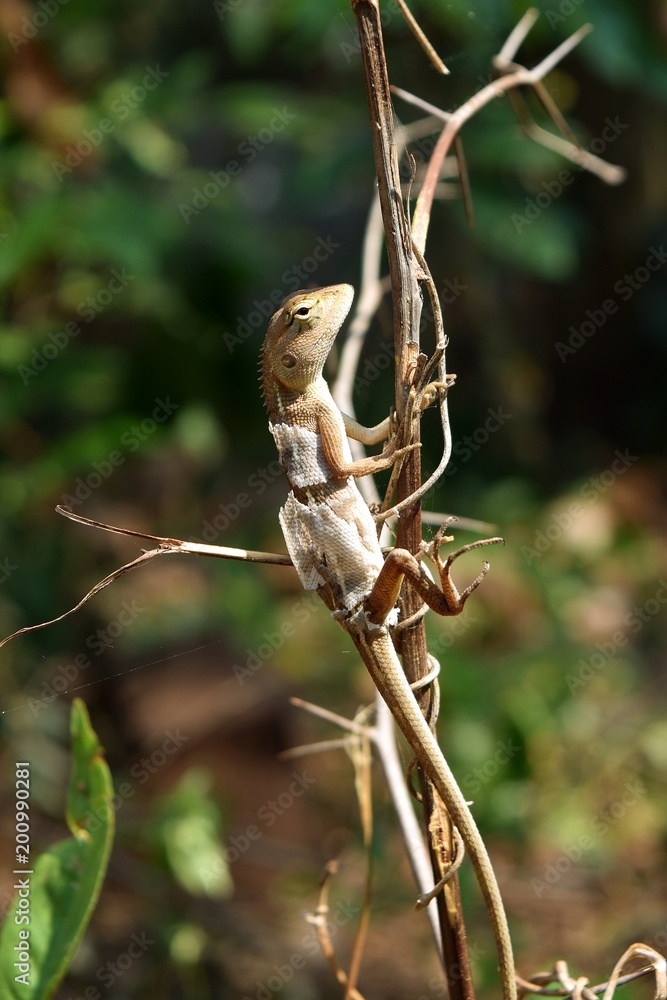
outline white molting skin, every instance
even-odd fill
[[[287,502],[280,512],[280,520],[290,556],[305,589],[313,590],[331,580],[335,581],[342,607],[349,611],[359,606],[369,595],[384,563],[373,518],[351,477],[340,483],[340,489],[323,500],[306,505],[289,493]],[[335,481],[324,455],[319,433],[299,426],[281,423],[269,425],[292,486],[302,489]],[[352,461],[349,445],[341,418],[341,436],[345,461]],[[330,580],[326,582],[321,571],[325,565],[330,573]]]
[[[281,459],[291,484],[299,489],[331,481],[332,475],[323,453],[320,434],[295,424],[291,425],[282,423],[269,425]]]
[[[336,494],[312,506],[303,505],[290,491],[286,504],[280,511],[280,521],[290,556],[305,589],[312,590],[325,583],[320,568],[326,566],[339,591],[341,604],[347,611],[356,608],[370,593],[383,564],[383,560],[372,516],[351,478]]]

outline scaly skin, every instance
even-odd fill
[[[487,850],[471,812],[410,688],[388,632],[383,628],[379,633],[350,632],[354,642],[381,695],[390,708],[394,718],[407,740],[419,763],[435,787],[462,838],[476,874],[479,885],[485,899],[496,943],[504,1000],[513,1000],[517,996],[513,954],[508,924],[501,895]]]
[[[347,284],[291,294],[271,319],[263,348],[262,383],[272,431],[292,489],[279,516],[289,552],[305,589],[316,589],[343,628],[350,634],[370,674],[421,765],[443,801],[465,844],[487,905],[496,941],[504,1000],[517,1000],[514,962],[506,916],[492,865],[475,821],[410,688],[397,655],[388,629],[397,616],[394,607],[405,577],[432,608],[442,615],[458,614],[488,568],[460,595],[450,577],[450,564],[463,550],[500,540],[483,540],[454,553],[443,564],[438,554],[442,531],[429,551],[439,571],[441,588],[436,587],[417,559],[405,550],[395,549],[383,560],[373,519],[353,479],[391,466],[407,449],[398,449],[391,439],[382,454],[352,461],[347,436],[373,445],[390,436],[390,420],[368,429],[339,413],[322,376],[324,363],[352,302],[353,289]],[[443,386],[436,383],[424,390],[419,407],[428,405]]]

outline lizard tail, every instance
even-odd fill
[[[513,953],[506,914],[493,868],[483,840],[468,806],[435,738],[427,724],[406,678],[389,634],[384,627],[373,631],[354,633],[352,637],[379,691],[386,702],[421,766],[433,784],[460,833],[476,873],[477,879],[486,902],[494,933],[499,962],[504,1000],[516,1000],[517,994]]]

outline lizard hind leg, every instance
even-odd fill
[[[489,564],[485,559],[481,573],[459,595],[451,577],[451,566],[456,559],[465,553],[484,546],[499,543],[504,545],[504,539],[497,537],[476,540],[459,548],[449,555],[443,563],[440,554],[440,548],[443,544],[453,541],[453,537],[445,534],[449,526],[455,518],[449,518],[438,530],[432,541],[424,546],[425,552],[435,565],[439,574],[443,593],[449,595],[451,606],[457,609],[444,613],[451,614],[457,614],[461,612],[467,599],[485,577],[489,569]]]
[[[504,543],[502,538],[497,537],[475,541],[456,550],[443,562],[439,554],[440,545],[452,538],[444,534],[450,522],[446,522],[439,530],[435,537],[425,550],[437,567],[442,590],[435,584],[417,558],[405,549],[397,548],[388,553],[381,570],[370,593],[364,602],[364,610],[369,621],[374,624],[382,624],[398,599],[402,583],[405,578],[419,594],[429,607],[442,616],[452,616],[460,614],[468,598],[481,582],[488,571],[490,565],[485,561],[479,575],[460,594],[451,576],[451,566],[458,557],[471,550],[491,544]]]

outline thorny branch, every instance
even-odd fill
[[[425,283],[431,302],[436,330],[436,349],[441,356],[438,376],[445,381],[445,338],[438,298],[423,254],[432,206],[447,153],[453,144],[459,164],[460,187],[467,207],[469,203],[469,188],[459,133],[462,125],[489,101],[520,86],[532,87],[563,137],[552,135],[533,122],[519,96],[512,102],[525,133],[595,173],[609,183],[619,183],[624,172],[580,150],[566,123],[542,84],[543,78],[591,29],[583,27],[531,71],[511,61],[538,14],[531,9],[512,32],[493,63],[499,77],[451,115],[431,106],[422,108],[447,122],[428,165],[417,201],[410,242],[405,239],[407,219],[401,203],[391,105],[387,94],[388,80],[382,45],[378,3],[373,0],[350,0],[357,18],[366,78],[382,220],[384,225],[393,304],[396,365],[396,412],[403,417],[412,380],[422,360],[419,351],[420,298],[412,298],[413,307],[409,310],[406,297],[414,294],[420,282]],[[422,485],[419,453],[410,455],[398,480],[397,501],[392,503],[393,476],[378,520],[404,512],[398,523],[397,543],[415,552],[422,539],[419,500],[439,479],[448,463],[451,446],[446,397],[440,399],[444,446],[440,463]],[[379,219],[375,205],[371,212],[365,245],[362,290],[352,328],[353,334],[335,391],[342,404],[351,400],[353,379],[364,333],[381,298],[384,285],[379,272]],[[448,976],[451,997],[470,997],[474,995],[468,972],[465,938],[455,934],[463,925],[455,879],[450,887],[447,910],[440,909],[446,970],[453,964],[464,973],[457,979]],[[424,632],[418,601],[404,603],[402,615],[417,622],[404,637],[400,650],[407,676],[412,680],[425,672],[427,660]],[[421,781],[428,814],[436,808],[427,782]],[[444,825],[428,821],[429,835],[442,834]],[[448,860],[454,860],[450,830]],[[431,851],[435,866],[435,843],[431,840]],[[417,429],[412,440],[419,440]]]
[[[398,420],[403,421],[413,377],[420,359],[419,342],[421,303],[419,284],[422,268],[418,267],[413,249],[413,241],[403,203],[394,130],[393,111],[377,0],[351,0],[358,27],[366,85],[379,196],[391,282],[395,362],[395,403]],[[463,918],[459,907],[445,907],[441,895],[437,901],[441,931],[441,954],[452,1000],[469,1000],[473,995],[469,963],[462,934]],[[428,654],[423,619],[419,618],[413,628],[406,630],[395,638],[408,681],[417,681],[428,672]],[[398,546],[418,554],[422,543],[422,528],[419,502],[406,507],[398,521],[396,541]],[[397,483],[398,504],[419,490],[421,483],[421,463],[419,451],[415,450],[405,459]],[[402,598],[401,618],[411,618],[420,610],[421,598],[410,589]],[[420,775],[427,826],[432,812],[427,780]],[[440,410],[444,440],[448,441],[448,413],[445,401],[441,401]],[[439,880],[437,852],[430,846],[433,881]],[[445,383],[444,342],[437,345],[442,348],[439,379]],[[419,420],[411,423],[413,443],[419,442]],[[429,701],[427,696],[417,697],[424,712]],[[461,972],[457,977],[449,974],[454,967]],[[456,893],[456,879],[448,889]],[[440,311],[436,296],[436,315]]]

